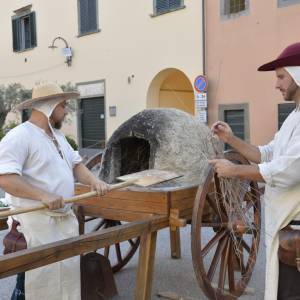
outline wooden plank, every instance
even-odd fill
[[[153,216],[153,214],[137,212],[120,210],[116,209],[109,209],[96,206],[81,206],[83,215],[87,216],[98,217],[119,221],[124,221],[129,222],[146,219],[152,216]]]
[[[124,188],[120,189],[111,191],[108,193],[103,197],[99,197],[99,199],[105,198],[106,197],[110,198],[127,199],[132,199],[148,201],[156,202],[160,203],[163,199],[163,201],[167,201],[169,192],[159,192],[149,191],[149,192],[144,190],[142,191],[132,191],[127,188]],[[75,193],[78,194],[82,194],[90,191],[90,187],[85,185],[80,185],[78,183],[75,187]]]
[[[156,219],[155,218],[135,222],[107,229],[68,239],[25,250],[20,251],[10,254],[0,256],[0,278],[4,278],[15,274],[33,269],[72,257],[86,252],[95,251],[96,249],[105,247],[116,243],[134,238],[142,234],[150,231],[151,227],[151,221]]]
[[[184,210],[180,210],[179,213],[179,218],[186,218],[187,220],[191,220],[192,218],[193,208],[188,208]]]
[[[182,199],[195,197],[198,189],[198,187],[193,187],[191,188],[178,190],[176,191],[172,191],[171,194],[171,202]]]
[[[151,300],[151,295],[153,276],[154,263],[155,255],[157,231],[146,234],[143,234],[141,237],[139,257],[139,262],[138,266],[136,286],[135,299],[138,300]]]
[[[170,206],[171,209],[178,209],[183,210],[188,208],[192,208],[194,204],[195,200],[195,196],[189,198],[179,199],[171,201]]]
[[[126,211],[130,211],[147,213],[164,214],[168,214],[169,209],[169,205],[167,200],[163,202],[163,198],[160,202],[152,202],[151,200],[145,201],[142,199],[124,199],[112,198],[104,196],[100,198],[91,198],[82,200],[77,202],[77,205],[88,206],[95,206],[105,208],[122,210]]]

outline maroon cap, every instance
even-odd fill
[[[278,57],[278,58],[270,62],[263,65],[258,68],[258,71],[271,71],[281,67],[294,66],[300,66],[300,43],[295,43],[284,49],[284,50]]]

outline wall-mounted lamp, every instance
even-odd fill
[[[55,38],[54,38],[51,45],[47,48],[54,49],[58,48],[55,44],[56,40],[61,40],[65,43],[65,47],[61,49],[64,56],[66,59],[66,61],[65,61],[68,66],[71,66],[72,60],[72,50],[69,46],[66,40],[63,38],[59,36]]]

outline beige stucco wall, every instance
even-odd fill
[[[107,137],[122,123],[132,115],[146,108],[148,89],[154,77],[164,69],[175,68],[183,72],[191,83],[197,75],[202,74],[202,20],[201,1],[195,0],[184,0],[185,8],[156,17],[149,16],[153,13],[153,1],[127,0],[120,0],[116,1],[104,0],[98,1],[99,19],[99,33],[89,35],[78,38],[77,1],[66,0],[40,1],[11,0],[3,2],[0,13],[0,32],[2,39],[2,45],[0,60],[0,83],[5,84],[18,81],[27,87],[32,87],[35,82],[48,80],[60,83],[72,82],[74,84],[85,82],[101,80],[105,80],[105,105],[107,110],[109,106],[117,105],[117,117],[109,117],[106,111]],[[11,18],[13,11],[31,3],[32,10],[36,12],[37,36],[38,46],[32,50],[19,53],[12,53],[12,39]],[[56,36],[63,36],[72,48],[74,53],[73,62],[71,68],[66,66],[60,49],[47,49]],[[72,124],[64,131],[76,137],[77,133],[76,117]],[[56,46],[63,47],[63,42],[57,41]],[[127,76],[133,76],[130,84]]]
[[[299,24],[300,4],[291,5],[286,7],[278,8],[276,0],[250,1],[250,11],[248,15],[238,17],[227,20],[221,20],[220,13],[220,0],[206,1],[206,28],[207,32],[206,39],[207,66],[206,71],[209,78],[209,124],[218,119],[218,104],[249,103],[250,131],[250,139],[252,143],[263,144],[269,141],[277,130],[277,104],[283,102],[280,92],[275,90],[275,72],[257,72],[258,66],[275,58],[288,45],[295,42],[299,42],[300,30]]]

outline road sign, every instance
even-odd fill
[[[201,75],[197,76],[194,82],[194,87],[196,91],[200,93],[202,92],[206,92],[207,90],[207,80],[205,76]]]

